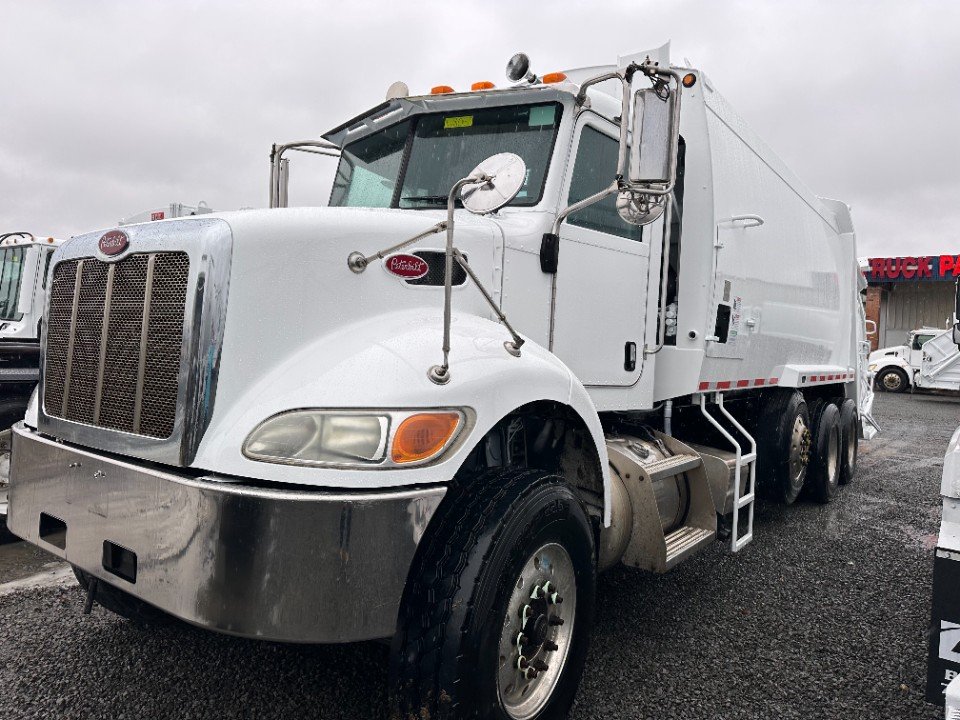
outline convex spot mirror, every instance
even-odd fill
[[[522,158],[513,153],[498,153],[482,161],[472,172],[471,176],[487,176],[490,180],[466,185],[461,189],[461,200],[465,208],[475,214],[485,214],[495,212],[515,198],[526,180],[526,165]]]

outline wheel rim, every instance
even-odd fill
[[[828,443],[828,454],[827,458],[828,480],[830,484],[835,484],[837,480],[840,455],[840,429],[838,424],[829,434]]]
[[[804,481],[810,454],[810,431],[802,416],[798,414],[795,419],[791,437],[790,452],[790,475],[792,483],[796,485]]]
[[[576,607],[576,580],[572,561],[566,549],[556,543],[547,543],[531,554],[514,584],[502,630],[499,647],[498,690],[502,706],[508,715],[515,720],[524,720],[538,714],[548,702],[556,686],[568,655],[573,635]]]
[[[895,391],[899,390],[902,384],[902,379],[898,373],[892,372],[887,372],[882,379],[882,383],[885,389],[889,391]]]

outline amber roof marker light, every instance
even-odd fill
[[[696,83],[697,79],[696,75],[692,73],[688,73],[682,78],[682,83],[685,88],[689,88],[693,87]]]
[[[542,83],[549,84],[561,82],[567,80],[567,75],[562,72],[552,72],[544,75],[541,79]]]
[[[474,91],[493,89],[495,88],[495,84],[490,81],[480,81],[474,82],[471,86],[471,90]]]
[[[453,87],[446,85],[439,85],[431,88],[430,94],[434,95],[441,94],[453,93],[454,91]]]

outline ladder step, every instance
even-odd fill
[[[753,502],[755,498],[755,493],[748,493],[740,498],[738,504],[738,509],[741,509],[747,506]]]
[[[704,545],[712,541],[715,537],[715,531],[689,526],[684,526],[666,535],[666,565],[667,569],[672,567]]]
[[[698,468],[702,465],[702,460],[699,455],[681,454],[677,454],[657,461],[649,465],[644,466],[644,469],[647,473],[652,481],[656,481]]]
[[[758,454],[754,453],[749,453],[741,456],[740,462],[741,466],[747,465],[752,462],[756,460]]]

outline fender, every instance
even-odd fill
[[[531,340],[525,341],[519,358],[507,353],[503,344],[510,336],[499,323],[467,313],[454,312],[451,329],[450,382],[440,387],[428,378],[428,367],[441,362],[442,314],[440,308],[414,308],[375,316],[342,326],[327,335],[305,342],[288,358],[280,358],[238,397],[217,397],[214,415],[192,465],[197,469],[247,478],[328,488],[374,489],[449,482],[477,442],[506,415],[521,406],[537,401],[552,401],[570,406],[585,421],[600,459],[604,488],[605,524],[609,522],[610,479],[603,431],[595,407],[583,386],[557,357]],[[245,438],[260,422],[278,413],[299,408],[402,409],[464,407],[471,418],[455,444],[439,462],[414,468],[394,469],[354,469],[305,467],[253,461],[241,454]]]
[[[895,356],[884,356],[883,358],[876,361],[876,366],[875,375],[879,375],[884,369],[891,367],[896,367],[901,369],[907,374],[909,385],[914,386],[914,377],[916,370],[905,359]]]

